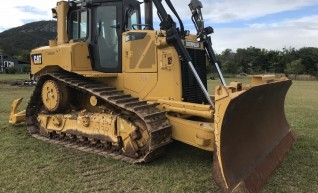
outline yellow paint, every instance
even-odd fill
[[[167,115],[169,121],[172,125],[172,138],[174,139],[198,148],[208,151],[213,151],[214,149],[214,131],[213,124],[210,122],[205,122],[193,121],[185,119],[181,117],[177,117],[172,115]]]
[[[37,74],[47,70],[49,66],[50,67],[57,67],[64,70],[72,72],[83,71],[92,71],[92,67],[88,50],[88,45],[84,42],[77,42],[75,43],[70,43],[59,45],[53,47],[45,46],[47,47],[42,47],[32,50],[31,55],[38,54],[42,54],[42,64],[37,64],[31,63],[31,74]]]
[[[24,98],[20,98],[15,100],[14,100],[11,106],[11,111],[9,119],[9,123],[13,125],[16,124],[20,123],[25,121],[25,115],[26,111],[25,110],[18,112],[17,111],[18,106],[19,106],[23,99]]]

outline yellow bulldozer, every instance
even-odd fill
[[[31,50],[31,71],[37,83],[25,111],[21,112],[16,111],[22,99],[14,100],[9,122],[13,124],[25,121],[28,130],[32,136],[45,141],[66,144],[77,149],[89,151],[101,155],[107,155],[132,163],[142,163],[151,161],[161,156],[169,143],[176,140],[213,153],[213,177],[223,192],[258,192],[286,155],[295,140],[295,136],[287,123],[284,112],[284,99],[292,82],[286,78],[276,78],[270,75],[253,76],[251,83],[247,85],[239,82],[226,83],[223,77],[213,50],[211,41],[212,27],[205,27],[201,10],[203,6],[199,0],[191,0],[189,7],[197,34],[193,35],[186,29],[170,0],[165,0],[167,6],[160,0],[145,0],[141,2],[134,0],[74,0],[57,2],[57,6],[52,9],[53,18],[57,18],[57,40],[49,40],[49,45]],[[206,69],[207,65],[214,65],[220,77],[220,85],[214,89],[214,95],[209,95],[208,90]],[[160,20],[160,29],[153,30],[153,6],[155,6]],[[140,8],[143,3],[145,13],[142,18]],[[166,9],[170,9],[175,18],[168,14]]]

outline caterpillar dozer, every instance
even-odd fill
[[[199,0],[191,0],[189,7],[197,34],[192,35],[186,30],[177,12],[169,0],[165,0],[167,6],[163,6],[162,0],[146,0],[142,2],[135,0],[73,0],[57,2],[57,6],[52,9],[53,18],[57,18],[57,40],[49,40],[49,45],[31,50],[31,71],[37,83],[25,111],[17,113],[16,110],[22,99],[13,102],[10,123],[14,124],[25,120],[27,128],[32,136],[45,141],[63,144],[81,150],[109,156],[132,163],[142,163],[151,161],[163,154],[167,145],[176,140],[213,153],[213,177],[223,192],[258,192],[286,155],[295,140],[295,136],[287,122],[284,111],[284,99],[292,82],[286,78],[277,78],[271,75],[253,76],[250,85],[234,82],[227,84],[223,77],[213,50],[211,41],[212,27],[205,27],[201,11],[203,7]],[[213,96],[208,93],[206,65],[213,65],[220,76],[220,85],[215,87]],[[155,6],[160,20],[160,29],[153,30],[153,6]],[[145,12],[143,24],[140,7],[143,3]],[[168,7],[179,22],[174,21],[173,17],[167,13]]]

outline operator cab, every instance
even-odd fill
[[[139,28],[141,22],[140,9],[140,3],[135,0],[124,0],[120,1],[102,0],[92,0],[88,2],[72,2],[68,16],[67,26],[69,39],[75,41],[86,41],[89,45],[89,49],[92,60],[93,69],[97,71],[109,73],[122,73],[122,33],[129,30]]]

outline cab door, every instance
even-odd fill
[[[122,2],[111,2],[109,3],[104,3],[94,9],[94,17],[92,27],[94,31],[93,42],[93,50],[94,54],[93,61],[93,67],[95,71],[114,73],[118,73],[122,72],[122,62],[121,56],[122,44],[121,46],[122,38]]]

